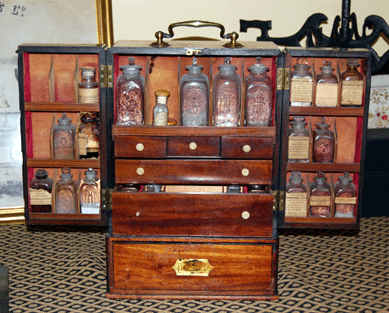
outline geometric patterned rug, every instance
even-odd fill
[[[151,313],[159,312],[180,313],[236,313],[279,312],[292,313],[351,312],[380,313],[389,312],[389,217],[361,219],[361,229],[357,235],[344,232],[318,231],[288,231],[280,234],[280,244],[278,290],[281,299],[274,301],[160,300],[118,300],[106,298],[105,232],[88,229],[70,229],[52,227],[36,228],[28,228],[24,225],[0,225],[0,264],[9,267],[10,312],[15,313],[31,312],[35,313],[46,312],[66,313],[71,312],[91,312],[95,313],[128,312]]]

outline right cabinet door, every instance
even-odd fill
[[[370,52],[366,50],[313,49],[289,48],[285,51],[285,81],[283,90],[282,135],[280,173],[279,217],[278,222],[280,228],[331,228],[358,229],[361,212],[361,199],[363,180],[363,170],[371,70],[371,61]]]

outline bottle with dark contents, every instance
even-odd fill
[[[291,84],[290,89],[290,100],[291,106],[312,106],[313,86],[313,75],[310,70],[310,67],[306,58],[298,58],[296,63],[293,67],[294,69],[291,73],[290,80]]]
[[[75,143],[76,125],[72,123],[72,119],[68,118],[66,113],[63,113],[61,118],[58,119],[58,124],[55,125],[53,129],[53,155],[54,159],[75,159]]]
[[[285,202],[285,216],[298,217],[307,217],[307,198],[308,200],[307,187],[303,182],[303,178],[300,172],[295,171],[291,172],[291,176],[289,177],[289,181],[286,185]]]
[[[55,213],[70,214],[76,214],[78,210],[77,203],[78,203],[77,198],[77,182],[73,179],[73,175],[70,168],[62,168],[62,173],[60,176],[60,180],[56,182],[55,189]]]
[[[314,182],[310,184],[310,217],[331,217],[331,187],[329,183],[327,183],[327,179],[323,172],[319,172],[315,178],[314,176]]]
[[[316,123],[316,128],[313,132],[313,162],[322,163],[330,163],[334,162],[335,140],[334,133],[329,129],[330,125],[325,123],[325,119],[323,116],[320,123]]]
[[[31,180],[30,184],[29,193],[31,209],[32,212],[51,212],[52,208],[52,193],[53,179],[48,176],[48,172],[44,169],[38,169],[35,174],[35,177]]]
[[[100,182],[97,176],[97,172],[90,167],[85,173],[85,177],[82,181],[80,185],[80,205],[82,214],[100,214]]]
[[[358,60],[354,58],[349,58],[347,64],[347,70],[341,74],[342,89],[341,98],[341,106],[361,106],[363,99],[363,93],[364,79],[362,74],[357,69],[359,65]]]
[[[305,122],[305,118],[300,116],[294,116],[292,121],[290,123],[291,126],[288,131],[288,162],[306,163],[309,162],[310,142],[310,135],[309,131],[306,127],[307,123]]]
[[[78,103],[99,103],[99,87],[98,89],[99,84],[96,80],[96,68],[90,67],[84,67],[80,68],[81,72],[81,82],[78,83]]]
[[[321,73],[318,74],[316,78],[316,97],[315,102],[316,106],[327,106],[336,107],[338,102],[338,77],[332,72],[335,70],[332,66],[332,62],[328,61],[323,61],[323,67],[321,67]]]
[[[335,217],[346,217],[350,218],[355,217],[356,193],[356,188],[352,181],[353,180],[346,171],[343,176],[340,176],[334,186],[335,192]]]
[[[78,137],[79,155],[80,159],[99,158],[99,119],[97,114],[93,113],[83,113],[81,116],[81,123],[78,129]]]

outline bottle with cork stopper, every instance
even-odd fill
[[[156,126],[167,126],[168,124],[168,119],[169,111],[167,105],[167,99],[170,95],[169,91],[162,89],[160,89],[155,91],[156,100],[156,104],[154,108],[153,115],[153,125]]]

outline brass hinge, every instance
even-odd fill
[[[100,68],[100,87],[103,88],[112,88],[113,86],[113,78],[112,65],[101,65]]]
[[[288,68],[278,68],[277,71],[277,90],[289,90],[290,86],[290,69]]]
[[[284,191],[274,190],[273,191],[273,210],[276,211],[284,211],[285,203],[285,193]]]
[[[103,210],[107,210],[111,211],[112,209],[112,195],[113,189],[102,189],[102,208]]]

